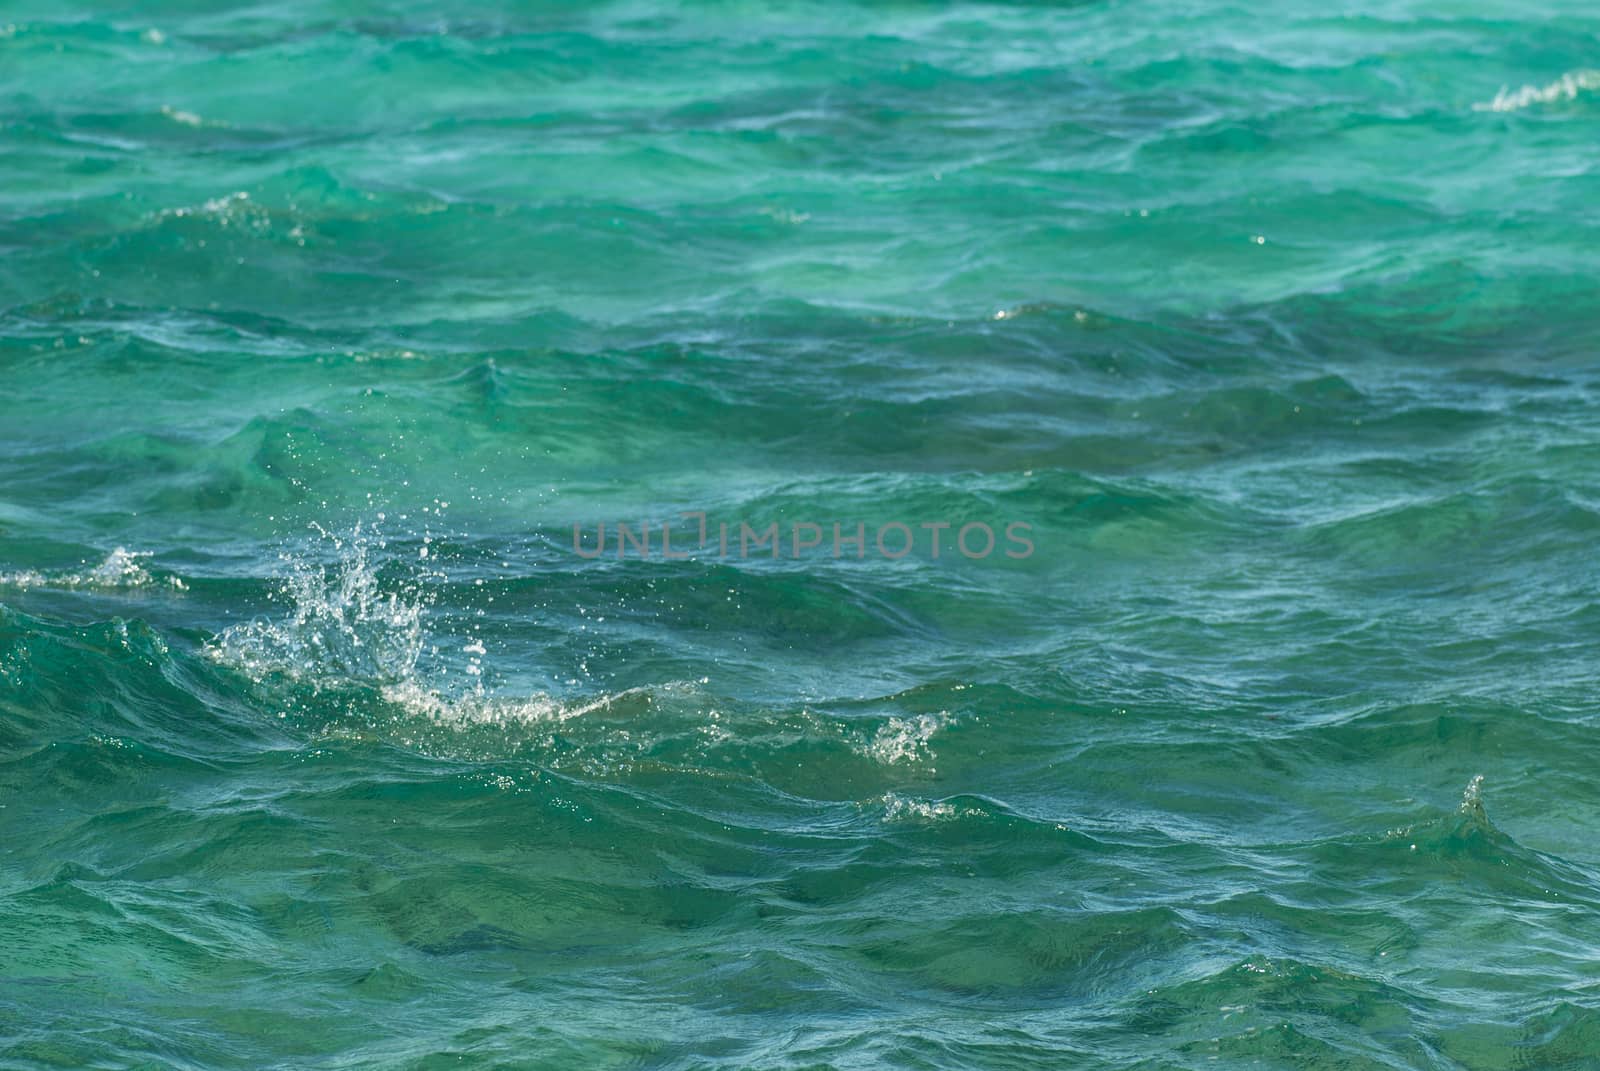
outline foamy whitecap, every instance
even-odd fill
[[[149,552],[131,552],[120,546],[112,550],[99,565],[68,573],[48,574],[33,569],[0,574],[0,586],[19,588],[50,588],[110,590],[135,589],[153,586],[165,586],[180,591],[187,590],[187,584],[177,576],[155,577],[142,562],[152,556]]]
[[[198,127],[204,124],[205,120],[197,114],[186,110],[175,108],[169,105],[163,105],[160,112],[168,118],[183,125]]]
[[[1537,104],[1544,104],[1576,99],[1582,92],[1600,89],[1600,70],[1587,69],[1565,73],[1558,79],[1544,86],[1526,85],[1515,91],[1503,86],[1492,101],[1476,103],[1472,106],[1474,111],[1510,112],[1524,109]]]

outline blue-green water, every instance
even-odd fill
[[[971,1068],[1600,1069],[1600,661],[1600,287],[1600,11],[1576,0],[978,3],[532,3],[290,2],[213,12],[201,4],[17,3],[0,10],[0,1056],[5,1068]],[[738,548],[777,523],[782,546]]]

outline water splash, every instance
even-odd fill
[[[1482,799],[1482,787],[1484,780],[1484,775],[1478,774],[1471,779],[1464,790],[1462,799],[1459,809],[1459,813],[1482,822],[1487,822],[1487,814]]]
[[[935,757],[929,745],[933,736],[951,720],[947,711],[936,714],[923,714],[908,718],[892,717],[876,731],[870,742],[860,749],[861,753],[883,765],[908,764]]]
[[[371,690],[404,715],[455,728],[518,725],[567,720],[604,705],[609,699],[567,705],[545,694],[509,698],[491,694],[487,685],[486,647],[471,625],[468,636],[451,641],[429,626],[439,587],[447,574],[426,553],[434,538],[425,537],[418,557],[388,553],[389,544],[377,524],[360,524],[340,535],[314,525],[324,552],[309,549],[279,554],[287,569],[274,596],[288,605],[288,613],[275,619],[261,618],[225,629],[206,646],[212,659],[242,671],[258,685],[285,683],[310,688],[313,693],[350,688]],[[385,581],[385,571],[399,575]]]
[[[215,638],[208,649],[213,657],[243,670],[258,682],[276,674],[320,684],[354,680],[381,686],[415,681],[425,640],[422,622],[430,597],[415,580],[395,590],[382,590],[371,552],[388,546],[378,533],[359,524],[347,536],[318,531],[337,556],[333,564],[319,564],[306,554],[284,553],[279,556],[289,569],[277,594],[291,605],[290,614],[281,620],[257,620],[229,628]]]

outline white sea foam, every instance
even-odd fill
[[[1587,69],[1565,73],[1555,81],[1543,86],[1526,85],[1515,91],[1503,86],[1492,101],[1476,103],[1472,106],[1474,111],[1509,112],[1521,110],[1537,104],[1546,104],[1575,99],[1583,92],[1600,89],[1600,70]]]
[[[202,117],[195,113],[163,104],[161,111],[164,116],[180,124],[197,127],[202,125],[206,122]]]

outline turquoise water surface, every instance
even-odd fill
[[[1600,8],[1573,0],[925,2],[494,2],[443,10],[411,0],[298,0],[253,6],[12,1],[0,8],[0,1057],[3,1068],[318,1069],[1600,1069],[1600,362]]]

